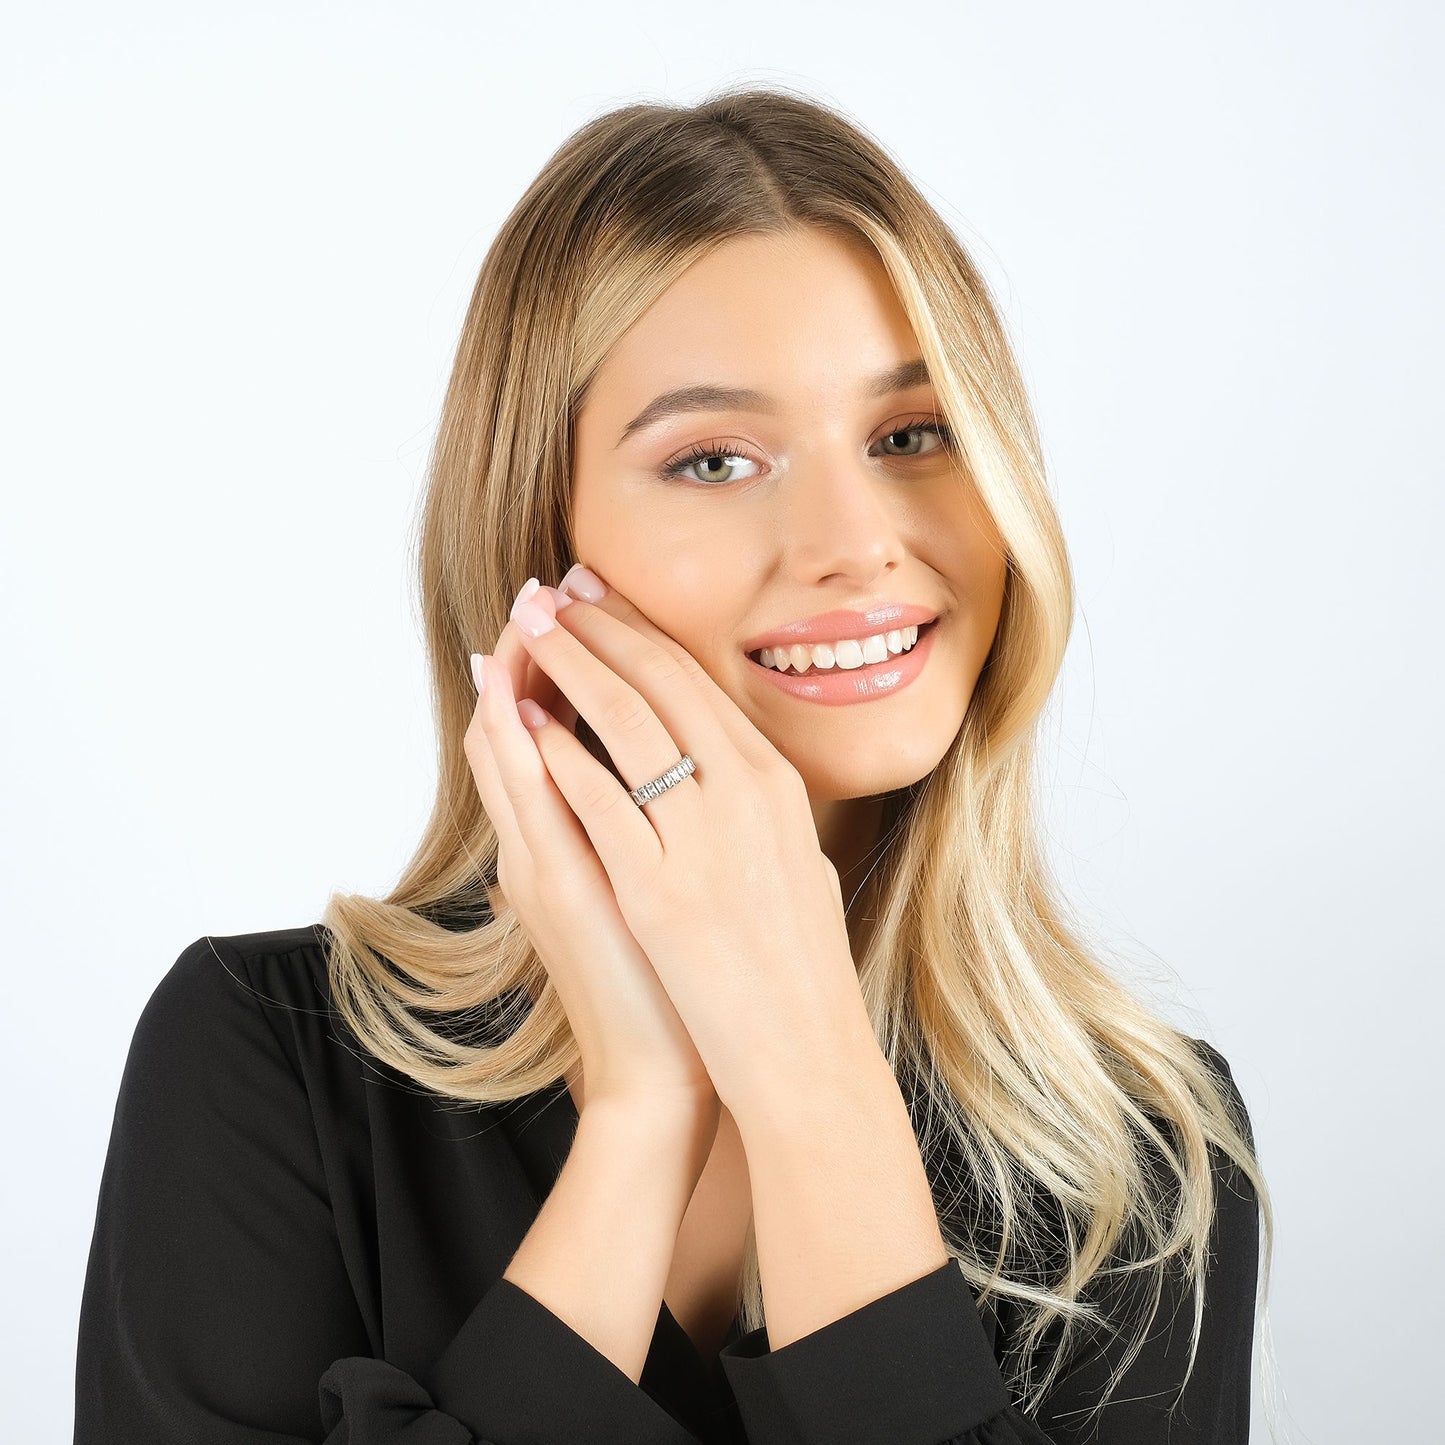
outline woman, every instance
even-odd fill
[[[1049,879],[1031,813],[1035,729],[1063,658],[1073,607],[1068,564],[1019,370],[983,281],[957,241],[880,146],[834,111],[777,90],[720,94],[697,106],[630,105],[587,124],[547,163],[490,248],[463,329],[430,474],[419,559],[440,737],[438,800],[417,856],[386,899],[334,895],[318,926],[196,940],[148,1002],[132,1043],[102,1187],[81,1322],[76,1440],[257,1442],[886,1441],[907,1445],[1246,1440],[1260,1224],[1272,1221],[1244,1106],[1221,1055],[1152,1016],[1086,947]]]

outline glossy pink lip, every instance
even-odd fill
[[[922,626],[916,643],[907,653],[892,655],[881,662],[860,667],[799,675],[770,668],[749,657],[749,663],[769,684],[800,699],[828,706],[838,706],[883,699],[894,695],[915,681],[923,671],[933,649],[938,626]]]
[[[749,640],[743,646],[744,652],[755,653],[766,647],[787,647],[800,642],[810,645],[853,639],[861,641],[871,636],[933,621],[940,614],[935,610],[911,604],[892,602],[875,605],[864,612],[849,609],[838,609],[794,622]]]

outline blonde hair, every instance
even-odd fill
[[[1001,531],[1008,563],[1000,625],[956,738],[931,774],[888,795],[878,859],[858,900],[874,924],[857,966],[860,988],[880,1043],[918,1112],[920,1147],[936,1178],[952,1160],[953,1189],[938,1203],[947,1247],[979,1297],[1013,1300],[1022,1326],[1007,1367],[1020,1409],[1035,1411],[1065,1362],[1073,1332],[1102,1322],[1139,1329],[1099,1405],[1139,1351],[1171,1268],[1194,1288],[1193,1369],[1216,1196],[1210,1149],[1234,1164],[1254,1191],[1266,1227],[1265,1280],[1272,1250],[1273,1216],[1242,1104],[1221,1060],[1144,1007],[1088,946],[1048,873],[1034,810],[1035,733],[1062,664],[1074,612],[1071,572],[1021,374],[985,283],[958,240],[880,145],[836,111],[782,88],[722,91],[692,107],[638,102],[592,119],[559,147],[507,218],[480,268],[446,393],[420,521],[421,598],[438,728],[438,790],[415,857],[386,898],[333,893],[323,914],[334,1003],[363,1047],[420,1086],[457,1100],[501,1103],[556,1084],[579,1061],[576,1044],[546,971],[496,885],[497,840],[461,747],[476,702],[467,657],[499,636],[518,588],[528,577],[557,578],[573,563],[568,484],[573,423],[600,363],[623,332],[692,262],[731,237],[819,226],[875,249],[912,324],[964,466]],[[1110,1320],[1085,1289],[1116,1274],[1153,1281],[1145,1317]],[[765,1322],[755,1247],[750,1236],[739,1303],[745,1329]],[[579,720],[578,735],[610,767],[598,738]],[[1058,1349],[1035,1349],[1057,1323]]]

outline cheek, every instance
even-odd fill
[[[746,627],[745,604],[737,595],[735,578],[730,583],[727,551],[720,548],[694,546],[690,548],[660,546],[642,550],[634,560],[635,591],[629,596],[650,618],[712,674],[738,642],[733,629]]]
[[[729,684],[728,659],[734,651],[743,660],[738,644],[750,622],[746,602],[737,596],[736,570],[729,564],[726,547],[684,543],[648,533],[645,523],[636,527],[588,532],[578,527],[577,538],[580,555],[653,624],[687,651],[719,684],[733,690],[735,679]]]
[[[713,574],[723,566],[718,555],[730,545],[729,539],[717,537],[716,520],[705,511],[648,483],[613,476],[580,474],[575,478],[572,500],[572,531],[579,556],[646,611],[648,601],[671,595],[681,600],[706,592]]]
[[[956,576],[960,591],[981,614],[997,615],[1001,603],[1007,575],[1005,544],[996,523],[976,493],[970,491],[964,504],[953,519],[954,561],[948,570]]]
[[[996,621],[1000,613],[1007,579],[1007,562],[1002,550],[1002,544],[990,538],[980,544],[973,553],[970,569],[971,589],[974,604],[981,616]]]
[[[717,516],[645,493],[629,496],[627,488],[579,488],[574,500],[573,529],[579,555],[663,630],[702,660],[691,642],[708,651],[720,630],[746,627],[753,621],[740,579],[745,571],[747,540],[719,527]]]

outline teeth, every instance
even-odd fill
[[[810,668],[817,670],[851,670],[867,664],[885,661],[890,654],[896,655],[909,650],[917,641],[919,626],[915,625],[898,630],[892,630],[860,640],[851,639],[815,645],[795,644],[790,647],[763,648],[759,656],[760,665],[782,671],[804,672]]]

